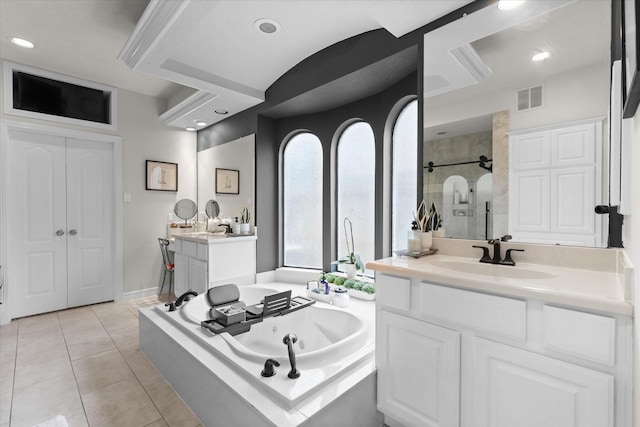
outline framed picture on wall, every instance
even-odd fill
[[[239,194],[239,170],[224,169],[220,168],[216,168],[216,193],[221,194]]]
[[[146,190],[163,191],[170,191],[177,192],[178,188],[178,163],[173,163],[163,162],[150,160],[146,160]]]

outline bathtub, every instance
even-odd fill
[[[306,307],[283,316],[269,317],[251,327],[250,331],[233,336],[226,334],[220,334],[238,358],[233,361],[247,360],[263,364],[267,358],[276,359],[282,366],[289,363],[286,345],[281,341],[286,334],[293,333],[299,338],[295,346],[296,360],[300,368],[321,366],[338,359],[342,359],[366,346],[369,326],[362,318],[347,311],[334,309],[328,306],[318,304]],[[198,326],[202,320],[210,319],[208,313],[210,308],[203,293],[188,302],[180,312],[183,319]],[[241,286],[240,291],[240,299],[249,305],[260,302],[264,297],[279,292],[272,288],[257,286]],[[201,330],[206,337],[212,335],[207,331]]]
[[[209,306],[203,293],[170,313],[164,305],[140,310],[140,347],[185,401],[207,426],[207,419],[217,426],[220,422],[219,413],[208,400],[202,398],[203,394],[223,398],[218,382],[223,380],[230,395],[235,395],[253,411],[258,411],[264,424],[281,426],[307,424],[328,405],[337,407],[361,396],[346,393],[366,384],[367,405],[359,401],[354,410],[363,415],[364,425],[379,415],[375,408],[375,304],[369,301],[353,301],[348,307],[339,308],[320,302],[285,315],[271,317],[252,325],[250,331],[233,336],[226,333],[215,334],[200,326],[200,321],[209,319]],[[261,285],[240,286],[240,300],[250,305],[258,302],[267,295],[292,289],[292,296],[305,294],[305,286],[275,282]],[[290,366],[287,349],[282,339],[288,333],[296,334],[298,340],[294,345],[298,370],[302,375],[293,381],[287,377]],[[276,359],[280,365],[275,376],[266,378],[261,376],[266,359]],[[204,381],[201,386],[182,384],[189,370],[193,366],[193,382]],[[192,362],[181,356],[169,357],[175,343],[181,352],[186,349]],[[235,425],[251,425],[243,418],[228,420]],[[160,339],[171,343],[171,347],[157,347]],[[153,337],[160,332],[170,337]],[[343,419],[345,413],[340,413],[336,420]],[[191,398],[194,388],[200,391]],[[206,373],[197,373],[204,368]]]

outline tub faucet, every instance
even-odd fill
[[[277,360],[269,358],[265,362],[264,369],[262,370],[261,375],[261,376],[266,377],[270,377],[275,375],[276,374],[276,370],[274,366],[279,368],[280,364]]]
[[[299,378],[300,374],[296,367],[296,360],[293,345],[298,339],[295,334],[287,334],[283,339],[283,343],[287,345],[288,349],[288,354],[290,362],[291,368],[288,374],[288,378],[292,379]]]
[[[191,296],[198,296],[197,292],[194,291],[190,289],[179,297],[177,299],[175,302],[175,307],[179,307],[180,306],[185,302],[190,300]]]

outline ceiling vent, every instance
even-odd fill
[[[536,86],[520,90],[517,94],[518,104],[518,111],[522,111],[539,108],[543,107],[543,85]]]

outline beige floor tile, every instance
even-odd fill
[[[81,314],[74,318],[68,317],[60,321],[61,326],[64,336],[66,337],[85,334],[89,332],[103,330],[104,328],[98,317],[91,311],[86,314]]]
[[[162,380],[146,387],[147,392],[169,426],[182,427],[194,427],[201,423],[199,420],[191,411],[170,386],[166,381]]]
[[[70,359],[75,360],[92,355],[115,349],[115,345],[111,338],[103,328],[99,330],[83,334],[71,335],[66,340]]]
[[[76,415],[75,416],[67,417],[67,422],[69,426],[70,427],[89,427],[89,425],[86,416],[84,413]]]
[[[0,424],[8,423],[10,419],[10,414],[13,392],[13,383],[12,378],[5,378],[0,381]]]
[[[11,412],[11,425],[16,426],[31,426],[52,418],[59,414],[69,418],[78,416],[83,414],[83,407],[73,375],[65,375],[40,382],[21,388],[14,388],[13,401]]]
[[[146,427],[168,427],[168,425],[163,418],[159,420],[145,426]],[[1,425],[0,427],[2,427]]]
[[[109,331],[109,334],[116,345],[120,351],[126,354],[135,351],[139,348],[139,328],[137,324],[137,318],[136,320],[136,325],[124,328],[113,329]]]
[[[109,317],[105,317],[100,319],[105,329],[109,332],[118,329],[133,327],[138,327],[138,320],[128,309],[116,315]]]
[[[13,353],[5,352],[0,351],[0,380],[4,380],[7,378],[13,378],[15,371],[16,354],[14,351]]]
[[[135,377],[120,353],[116,350],[111,350],[106,352],[72,361],[73,369],[75,374],[78,387],[82,395],[104,388],[121,381],[126,380],[135,379]]]
[[[48,338],[40,341],[36,340],[26,341],[19,345],[18,348],[16,360],[16,368],[25,367],[36,364],[44,363],[56,359],[68,359],[68,352],[63,338]]]
[[[139,382],[145,387],[150,384],[157,382],[164,379],[158,371],[145,355],[139,349],[129,354],[125,355],[125,360],[136,376]]]
[[[127,311],[126,307],[118,305],[117,303],[110,302],[108,303],[97,304],[92,306],[91,307],[96,316],[102,320],[104,318],[108,318],[112,316],[115,317],[120,314]]]
[[[38,334],[51,334],[60,332],[60,325],[57,313],[53,312],[19,319],[18,329],[19,335]]]
[[[70,362],[68,356],[63,357],[56,357],[48,359],[38,363],[20,363],[16,365],[14,383],[15,388],[25,387],[32,384],[57,377],[73,375]]]
[[[159,420],[161,416],[138,381],[134,379],[122,381],[89,393],[83,393],[82,397],[89,424],[93,427],[109,426],[128,427],[134,427],[145,426]]]
[[[15,340],[17,336],[18,332],[18,323],[20,322],[14,320],[9,323],[10,324],[0,325],[0,343],[5,343],[4,339],[8,342]]]

